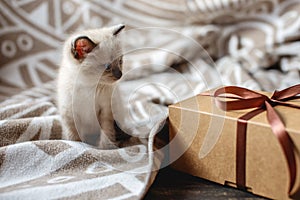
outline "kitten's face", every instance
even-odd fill
[[[67,46],[65,51],[68,51],[68,56],[75,64],[75,66],[71,66],[77,68],[76,70],[80,70],[86,75],[95,77],[96,75],[103,82],[110,83],[122,77],[122,53],[121,44],[118,38],[119,33],[124,29],[125,25],[118,25],[108,28],[97,29],[91,30],[83,31],[72,36],[67,42]]]

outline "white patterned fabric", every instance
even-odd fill
[[[76,199],[142,199],[155,178],[158,169],[166,164],[162,163],[165,154],[164,148],[158,151],[164,144],[154,137],[158,132],[168,134],[162,129],[167,125],[168,110],[164,102],[173,103],[194,95],[205,90],[222,85],[237,85],[251,89],[272,91],[300,83],[300,57],[300,1],[292,0],[187,0],[181,1],[169,0],[44,0],[1,0],[0,5],[0,199],[51,199],[55,198]],[[139,145],[128,144],[128,147],[112,150],[100,150],[85,143],[62,140],[64,133],[61,127],[60,118],[56,105],[56,78],[61,56],[62,43],[69,34],[76,30],[114,25],[125,22],[126,29],[122,36],[124,47],[124,74],[113,95],[113,114],[120,128],[127,133],[141,138]]]

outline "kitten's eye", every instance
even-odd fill
[[[109,63],[105,64],[105,70],[107,71],[111,70],[111,64],[107,64]]]

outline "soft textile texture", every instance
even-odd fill
[[[81,1],[77,0],[37,1],[4,0],[0,2],[0,133],[0,198],[9,199],[38,199],[59,198],[74,199],[78,198],[101,199],[141,199],[153,181],[157,171],[162,164],[165,151],[150,152],[157,150],[153,136],[164,127],[169,112],[163,102],[175,102],[219,85],[237,85],[251,89],[271,91],[275,89],[281,89],[299,83],[300,53],[300,2],[291,0],[279,1],[188,0],[179,2],[171,0]],[[123,77],[114,94],[113,104],[115,117],[121,129],[133,135],[142,137],[140,144],[114,150],[100,150],[84,143],[62,140],[64,133],[61,126],[55,99],[55,80],[60,59],[62,43],[68,34],[78,29],[92,28],[112,25],[124,22],[127,26],[122,38],[124,45],[124,70]]]

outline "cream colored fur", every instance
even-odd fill
[[[96,143],[100,148],[115,148],[116,143],[115,138],[114,121],[111,106],[111,98],[115,83],[117,80],[113,75],[111,71],[105,71],[105,64],[112,63],[112,68],[117,68],[122,69],[122,63],[120,61],[122,54],[121,44],[117,35],[112,34],[123,25],[119,25],[113,27],[82,31],[74,34],[64,43],[63,56],[58,77],[57,98],[59,111],[62,117],[63,129],[67,134],[67,139],[81,141],[85,141],[90,137],[96,134],[99,136]],[[86,58],[82,60],[75,59],[71,52],[72,44],[77,37],[86,36],[92,40],[97,46],[88,54]]]

